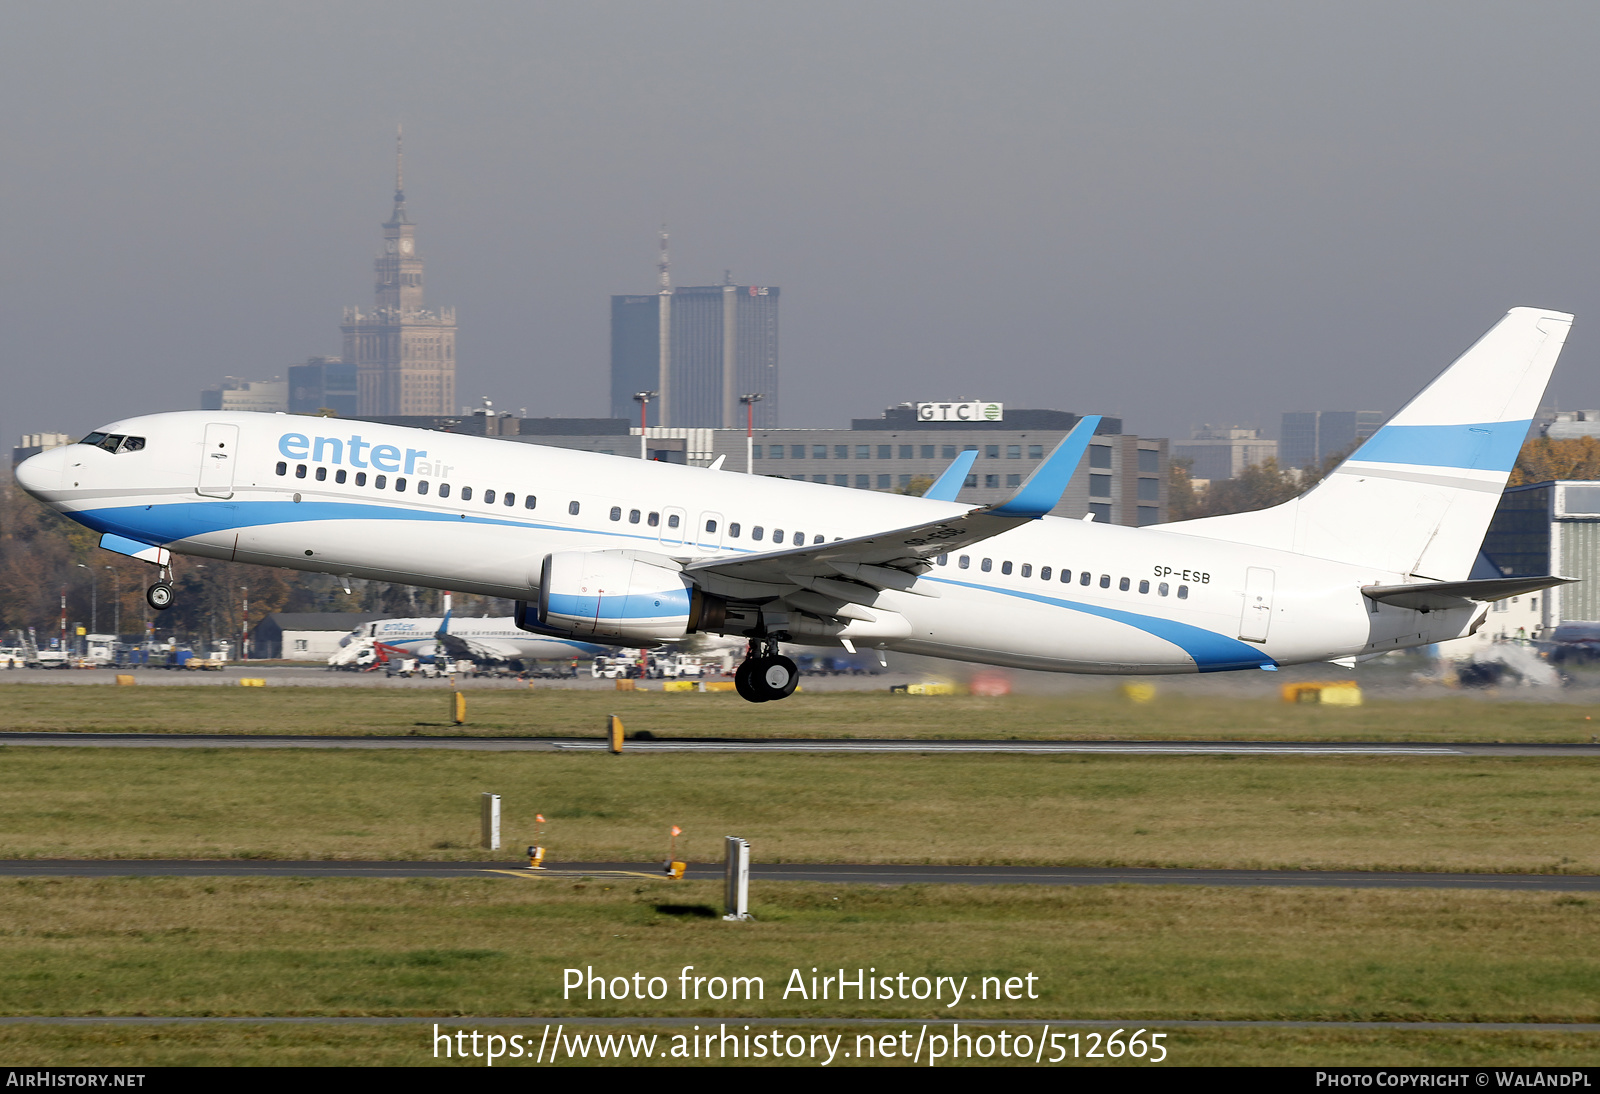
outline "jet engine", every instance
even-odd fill
[[[542,565],[536,621],[545,632],[633,645],[678,641],[689,631],[695,591],[692,582],[676,569],[639,560],[626,553],[567,551],[548,554]]]

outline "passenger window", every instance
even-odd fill
[[[992,560],[989,558],[983,558],[980,567],[983,572],[990,572],[992,569]]]
[[[728,533],[731,538],[739,538],[741,530],[741,524],[734,522],[728,526]]]
[[[680,518],[678,514],[669,514],[667,523],[668,529],[674,529],[680,527]]]
[[[306,478],[307,472],[307,467],[303,464],[298,464],[296,467],[295,477],[301,479]]]
[[[772,536],[773,543],[781,545],[784,541],[785,537],[785,532],[781,529],[774,529]]]
[[[958,567],[962,569],[966,569],[970,567],[970,556],[964,555],[958,557]]]
[[[490,489],[484,492],[483,500],[485,504],[494,504],[496,497],[496,490]]]
[[[1032,576],[1032,565],[1027,563],[1021,565],[1020,576],[1026,578]]]
[[[714,520],[708,520],[705,525],[705,531],[708,533],[715,533],[717,530],[717,522]]]
[[[659,513],[655,512],[648,513],[647,524],[650,527],[658,527],[660,519]]]
[[[641,511],[635,509],[629,510],[628,521],[632,524],[639,524],[641,517]]]
[[[397,492],[405,492],[407,480],[403,477],[396,477],[394,487]]]
[[[276,465],[276,474],[279,476],[285,476],[287,473],[287,463],[283,461],[279,461]]]
[[[620,507],[615,506],[610,509],[609,518],[612,521],[620,521],[622,512]]]
[[[1119,591],[1129,591],[1130,587],[1130,578],[1124,577],[1119,580]]]
[[[357,472],[355,476],[355,485],[360,486],[365,486],[367,483],[367,476],[366,472]]]
[[[813,545],[825,542],[825,537],[819,534],[818,535],[814,535],[812,541]]]
[[[528,510],[536,509],[537,501],[536,496],[531,494],[524,497],[524,508]]]
[[[1050,581],[1052,576],[1052,567],[1048,566],[1045,566],[1040,568],[1040,578],[1044,581]]]
[[[1139,593],[1144,594],[1148,594],[1150,587],[1150,582],[1147,580],[1141,580],[1138,589]]]
[[[448,483],[441,483],[438,492],[439,497],[444,498],[449,498],[451,491],[451,485]]]
[[[473,488],[469,486],[466,486],[461,489],[460,499],[464,501],[471,501],[473,494]]]
[[[1002,563],[1001,570],[1002,574],[1007,575],[1011,575],[1013,567],[1011,561],[1007,560]]]
[[[515,493],[508,492],[504,495],[503,504],[508,507],[514,507],[516,499]]]
[[[938,566],[946,566],[948,559],[948,554],[942,554],[937,557],[936,562]]]
[[[1158,587],[1158,594],[1163,597],[1167,596],[1169,593],[1169,587],[1167,582],[1161,582]]]
[[[1186,585],[1179,585],[1177,591],[1177,597],[1180,599],[1188,599],[1189,587]]]
[[[387,478],[385,475],[376,475],[373,481],[374,487],[378,489],[382,489],[386,488]]]
[[[797,546],[804,545],[806,541],[804,532],[793,532],[792,544]]]
[[[347,480],[347,471],[341,468],[335,472],[335,481],[339,484],[344,484]],[[422,492],[426,492],[425,484]]]
[[[1100,587],[1107,590],[1110,586],[1110,575],[1100,575],[1099,586]]]
[[[1086,571],[1081,573],[1080,578],[1080,585],[1085,586],[1090,586],[1092,579],[1092,575]]]
[[[568,508],[569,515],[577,516],[580,511],[580,503],[577,501],[570,501]]]
[[[754,526],[752,529],[752,539],[756,541],[762,541],[764,534],[764,530],[762,526]]]
[[[430,485],[429,480],[419,480],[416,487],[417,493],[420,495],[425,495],[429,493]]]

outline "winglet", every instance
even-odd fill
[[[927,499],[942,501],[955,501],[967,475],[976,460],[978,454],[975,448],[961,452],[922,496]]]
[[[1009,499],[987,511],[993,515],[1018,518],[1035,518],[1043,516],[1056,506],[1075,472],[1094,433],[1102,419],[1098,414],[1084,417]]]

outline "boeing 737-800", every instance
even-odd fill
[[[102,535],[101,546],[157,565],[150,603],[171,603],[170,552],[514,598],[519,626],[533,633],[628,646],[673,642],[695,632],[736,636],[749,642],[735,682],[746,699],[766,702],[792,693],[798,673],[777,643],[888,649],[983,663],[1076,673],[1139,674],[1214,672],[1323,661],[1344,663],[1466,635],[1482,624],[1489,602],[1562,583],[1557,577],[1468,580],[1470,569],[1571,324],[1569,314],[1515,308],[1317,486],[1299,498],[1263,511],[1140,528],[1050,517],[1099,421],[1085,417],[1009,499],[980,508],[955,502],[955,478],[921,499],[361,422],[252,413],[172,412],[124,419],[21,463],[16,474],[24,489]]]

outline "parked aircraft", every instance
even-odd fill
[[[1125,674],[1216,672],[1325,661],[1342,664],[1469,634],[1483,622],[1488,602],[1562,583],[1562,577],[1469,579],[1470,568],[1571,324],[1571,315],[1518,307],[1506,316],[1315,488],[1291,502],[1258,512],[1141,528],[1050,518],[1099,421],[1086,417],[1006,501],[980,507],[958,503],[950,484],[930,498],[885,494],[361,422],[248,413],[178,412],[127,418],[21,463],[16,476],[25,489],[101,535],[101,546],[154,563],[160,574],[147,596],[157,609],[172,603],[171,552],[480,593],[518,600],[517,626],[538,635],[629,646],[674,642],[696,632],[736,636],[749,644],[735,680],[744,698],[759,702],[790,695],[798,673],[777,643],[890,649],[968,661],[1067,672]]]

